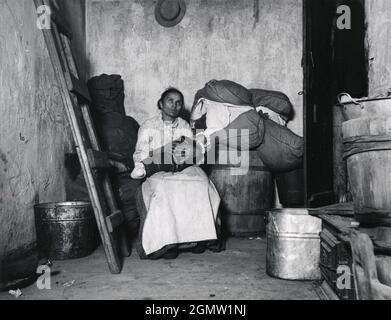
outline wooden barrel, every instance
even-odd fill
[[[216,164],[210,166],[210,172],[209,176],[219,193],[222,201],[223,221],[223,227],[225,232],[231,235],[240,237],[260,235],[265,235],[266,231],[265,222],[265,210],[272,207],[274,188],[272,173],[265,167],[256,150],[252,151],[244,151],[239,155],[237,150],[218,150],[216,158]]]
[[[391,118],[381,117],[375,117],[371,118],[360,118],[347,121],[343,123],[343,128],[344,158],[347,159],[347,165],[348,177],[352,193],[356,218],[364,227],[373,227],[380,226],[391,227],[391,122]]]

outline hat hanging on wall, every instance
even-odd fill
[[[186,5],[184,0],[159,0],[155,8],[155,18],[159,24],[165,27],[172,27],[178,24],[183,18],[185,14],[186,10]]]

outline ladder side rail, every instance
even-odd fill
[[[52,29],[46,29],[42,30],[55,73],[56,77],[61,89],[60,92],[66,111],[75,142],[78,155],[81,160],[81,166],[86,177],[86,181],[92,202],[97,223],[103,242],[110,270],[113,273],[119,273],[121,270],[121,263],[118,254],[118,250],[115,250],[116,244],[107,229],[106,222],[104,218],[104,213],[95,183],[95,179],[92,171],[88,163],[87,152],[84,144],[84,140],[81,134],[74,108],[74,101],[72,101],[71,95],[67,90],[69,89],[62,68],[64,67],[61,61],[61,57],[58,51],[58,47],[59,43],[55,44],[56,33],[58,37],[58,31],[55,24],[53,24]],[[34,0],[37,7],[43,4],[42,0]]]
[[[102,180],[103,188],[110,211],[110,215],[108,215],[106,220],[107,222],[109,231],[112,232],[125,220],[122,213],[119,209],[115,197],[110,180],[107,173],[102,173]],[[92,119],[89,106],[87,103],[80,103],[80,107],[91,145],[94,150],[101,151],[101,148],[98,140],[97,135]],[[60,40],[64,49],[64,59],[67,61],[66,66],[66,72],[69,74],[73,74],[74,77],[79,78],[77,67],[71,50],[69,38],[60,34]],[[130,256],[130,251],[125,244],[128,242],[124,239],[121,246],[121,249],[124,256]],[[72,78],[68,79],[70,86],[72,83]]]
[[[112,233],[113,229],[110,223],[110,219],[106,218],[111,215],[106,212],[112,208],[106,208],[106,202],[102,202],[102,200],[109,200],[101,193],[95,178],[97,173],[93,171],[89,164],[86,145],[87,141],[83,136],[81,129],[86,126],[84,123],[80,123],[82,118],[82,114],[77,115],[80,110],[75,106],[78,106],[78,99],[76,95],[70,92],[73,86],[70,70],[68,68],[68,60],[65,51],[64,44],[61,40],[61,36],[54,22],[52,28],[53,31],[54,41],[57,42],[59,50],[57,53],[59,57],[63,62],[64,71],[61,75],[65,83],[65,88],[68,92],[67,96],[71,99],[70,116],[76,124],[77,131],[75,131],[80,138],[75,148],[80,150],[82,167],[86,178],[86,181],[94,209],[96,208],[95,215],[99,229],[102,231],[102,243],[108,250],[107,258],[110,266],[111,265],[110,261],[115,261],[115,264],[119,266],[120,262],[117,245],[118,241],[117,236]],[[117,267],[110,267],[115,271],[112,273],[117,273]],[[107,203],[107,205],[112,205],[112,203]],[[114,208],[114,212],[119,211]],[[111,246],[108,245],[109,242]]]

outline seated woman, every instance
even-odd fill
[[[135,168],[132,173],[132,179],[146,179],[142,184],[137,193],[137,206],[140,216],[140,230],[137,248],[141,258],[161,258],[172,259],[178,257],[178,249],[180,244],[198,243],[197,247],[192,248],[194,253],[204,252],[206,243],[217,239],[216,224],[220,198],[213,184],[208,178],[202,169],[195,165],[188,166],[183,170],[179,172],[178,167],[171,159],[178,159],[172,150],[175,145],[175,141],[183,141],[185,137],[191,141],[193,135],[189,124],[178,116],[184,105],[183,93],[174,88],[170,88],[163,92],[157,106],[162,111],[159,115],[147,121],[140,127],[134,156]],[[162,165],[158,163],[158,172],[150,173],[150,161],[162,158],[166,161]],[[179,153],[183,155],[190,151],[183,149]]]

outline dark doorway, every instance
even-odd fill
[[[306,153],[305,158],[305,193],[306,207],[317,207],[337,202],[336,196],[333,189],[333,107],[337,101],[337,94],[341,92],[347,92],[356,97],[365,96],[368,90],[367,69],[367,58],[365,52],[365,25],[364,0],[304,0],[304,80],[304,132]],[[351,14],[351,29],[339,29],[336,22],[340,15],[337,11],[338,6],[347,5]]]

